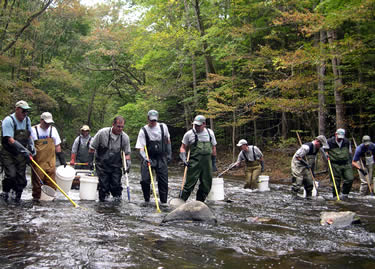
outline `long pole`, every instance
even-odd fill
[[[189,166],[185,166],[184,173],[181,186],[180,191],[179,198],[181,198],[183,190],[183,188],[185,183],[188,167]],[[187,155],[187,162],[189,161],[190,157],[190,148]]]
[[[311,176],[313,180],[313,183],[317,193],[317,197],[318,195],[318,190],[315,179],[314,175],[312,171],[311,166],[309,169]],[[296,132],[299,142],[300,146],[302,146],[302,142],[300,137],[298,131]],[[305,155],[304,158],[307,163],[307,159]]]
[[[125,176],[125,178],[127,190],[128,201],[130,202],[130,189],[129,184],[128,173],[126,172],[127,170],[126,157],[124,152],[122,151],[123,170],[124,169],[123,171]]]
[[[336,184],[333,172],[331,165],[330,159],[328,153],[327,154],[327,159],[331,175],[335,190],[336,194],[337,200],[340,201],[339,195],[338,193]]]
[[[364,175],[368,185],[368,187],[370,191],[371,195],[373,195],[373,190],[372,192],[371,186],[368,175],[369,174],[365,175]],[[364,165],[361,158],[359,158],[360,166],[363,171],[364,169]],[[352,139],[354,143],[356,149],[357,147],[357,145],[355,140],[353,136],[352,138]]]
[[[75,206],[73,207],[79,207],[79,205],[74,202],[58,185],[44,170],[40,167],[32,157],[31,154],[29,157],[32,162],[37,166],[48,179],[53,183],[66,198]]]
[[[146,155],[148,161],[147,163],[149,170],[151,181],[153,192],[155,200],[156,208],[157,208],[157,212],[160,213],[161,211],[159,207],[158,200],[156,193],[156,191],[154,183],[153,176],[151,168],[150,160],[147,149],[147,146],[144,147]]]

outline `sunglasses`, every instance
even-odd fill
[[[22,113],[25,114],[27,114],[31,111],[27,109],[26,109],[22,109]]]

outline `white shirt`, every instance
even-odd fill
[[[55,146],[61,144],[61,140],[56,128],[52,126],[49,126],[47,130],[41,128],[39,123],[37,126],[33,126],[32,129],[31,135],[33,140],[44,139],[48,138],[50,134],[50,130],[52,127],[52,132],[51,137],[54,141]],[[38,134],[39,134],[39,138],[38,138],[35,128],[37,128]]]
[[[170,136],[167,125],[166,124],[160,123],[160,125],[157,121],[157,124],[153,127],[148,126],[150,125],[145,125],[144,128],[145,128],[150,139],[150,141],[161,141],[161,130],[160,126],[162,126],[164,134],[164,137],[168,140],[170,140]],[[139,132],[135,148],[137,149],[141,149],[145,147],[146,145],[146,139],[145,134],[143,130],[143,128],[141,128]]]

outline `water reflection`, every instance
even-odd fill
[[[191,222],[161,224],[162,219],[170,209],[162,207],[162,213],[156,213],[155,205],[144,206],[139,182],[140,174],[134,168],[130,175],[131,193],[132,202],[128,203],[125,189],[123,196],[124,200],[120,203],[110,202],[102,203],[87,201],[79,201],[79,191],[73,190],[68,194],[84,208],[75,208],[60,194],[57,201],[32,204],[30,185],[23,197],[23,205],[1,205],[0,226],[0,262],[3,268],[205,268],[299,268],[303,267],[338,268],[375,268],[375,252],[374,248],[375,236],[375,199],[371,197],[362,198],[355,194],[350,201],[340,203],[318,199],[309,201],[292,199],[289,185],[270,185],[272,191],[261,193],[242,189],[243,183],[236,180],[225,179],[225,192],[230,202],[207,202],[219,221],[217,225]],[[355,211],[360,217],[363,224],[342,228],[319,225],[321,211],[343,211],[346,210]],[[170,184],[170,197],[176,197],[179,193],[182,171],[180,167],[171,173]],[[322,188],[319,193],[324,196],[330,196],[330,190]]]

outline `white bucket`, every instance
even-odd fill
[[[317,196],[317,191],[314,184],[313,185],[312,196]],[[303,197],[306,197],[306,191],[307,190],[303,189]],[[315,181],[316,186],[318,189],[319,185],[319,182]]]
[[[259,192],[271,191],[270,190],[270,189],[268,185],[269,181],[269,176],[264,175],[260,175],[257,182],[258,182],[258,188]]]
[[[85,200],[96,200],[97,194],[98,177],[97,176],[93,176],[83,175],[80,178],[80,199]]]
[[[41,192],[40,201],[51,201],[55,199],[55,194],[56,194],[55,190],[51,187],[46,185],[42,185],[41,188]]]
[[[216,201],[215,200],[221,201],[219,200],[224,200],[224,182],[223,178],[213,178],[212,180],[212,184],[211,189],[207,197],[207,201],[208,200]]]
[[[75,177],[75,170],[73,167],[69,166],[64,167],[62,164],[61,166],[57,167],[56,172],[56,182],[59,187],[67,194],[70,190],[72,185],[73,180]]]

